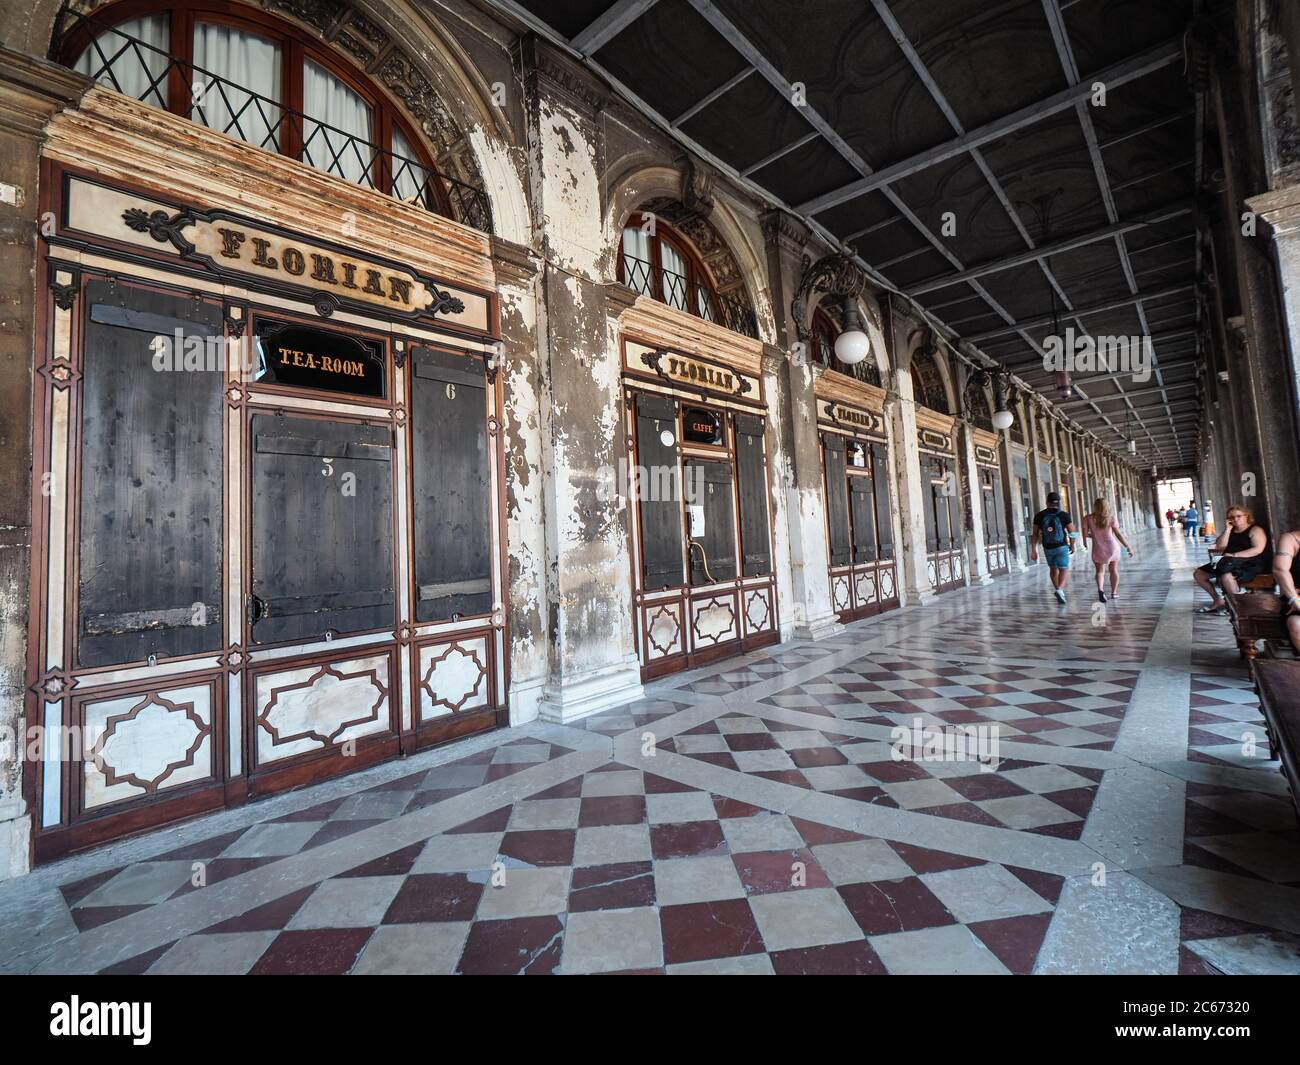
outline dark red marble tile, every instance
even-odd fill
[[[984,864],[983,860],[920,847],[898,841],[890,841],[890,845],[895,851],[916,873],[920,874],[972,867]]]
[[[808,850],[746,852],[731,855],[741,881],[748,895],[775,893],[811,887],[831,887],[829,879]]]
[[[837,889],[865,935],[871,936],[934,927],[956,923],[955,919],[937,897],[916,876],[899,880],[843,885]]]
[[[773,952],[770,956],[774,970],[779,975],[884,975],[887,971],[878,956],[867,941],[863,940]]]
[[[80,931],[85,932],[120,919],[149,907],[141,905],[121,906],[81,907],[71,910],[72,918]]]
[[[475,922],[470,930],[456,971],[471,975],[530,975],[551,973],[559,963],[562,953],[564,925],[556,915]]]
[[[881,783],[898,783],[911,780],[927,779],[929,775],[917,762],[905,760],[891,761],[893,760],[861,764],[861,768],[866,775]]]
[[[464,921],[473,919],[484,888],[483,883],[475,883],[462,873],[438,873],[434,874],[414,874],[406,878],[383,918],[383,924],[417,923],[439,921]]]
[[[310,885],[204,929],[204,933],[229,933],[283,930],[318,885]]]
[[[496,810],[467,822],[449,830],[448,834],[486,833],[506,830],[513,809],[509,804]]]
[[[543,830],[512,831],[505,834],[499,847],[499,854],[536,866],[563,866],[572,864],[577,830],[559,829]]]
[[[788,752],[791,759],[797,767],[804,768],[848,764],[848,759],[840,751],[833,747],[819,747],[793,749]]]
[[[581,800],[578,827],[593,827],[642,823],[646,821],[646,806],[644,796],[640,795],[590,796]]]
[[[351,929],[326,929],[287,931],[281,933],[271,944],[250,971],[252,975],[341,975],[350,971],[373,931],[369,928]]]
[[[583,781],[583,776],[579,776],[530,796],[529,799],[540,799],[576,798],[581,796]]]
[[[693,822],[658,824],[650,826],[652,853],[656,860],[704,855],[723,854],[728,852],[720,824],[715,821],[697,821]]]
[[[779,749],[779,745],[773,736],[765,732],[763,733],[734,733],[726,734],[725,740],[730,750],[735,751],[747,751]]]
[[[573,870],[568,905],[570,912],[652,906],[656,901],[653,868],[651,862],[631,862],[578,868]]]
[[[1052,917],[1052,913],[1041,913],[973,923],[967,926],[1014,974],[1029,975],[1032,971]]]
[[[1065,877],[1040,871],[1010,866],[1004,866],[1010,872],[1046,900],[1054,904],[1058,901],[1064,882]]]
[[[648,772],[643,773],[644,789],[647,794],[678,793],[698,790],[689,786]]]
[[[791,823],[800,834],[809,846],[859,841],[868,838],[861,835],[835,827],[795,817],[790,817]]]
[[[733,957],[764,952],[765,946],[748,903],[744,898],[664,907],[659,910],[665,963],[672,964],[709,959]]]
[[[980,772],[969,776],[947,778],[946,783],[965,798],[974,801],[979,801],[1028,794],[1027,790],[1000,774]]]
[[[765,811],[758,807],[738,800],[716,795],[710,795],[719,819],[730,819],[754,816]]]
[[[347,878],[404,875],[408,873],[425,847],[425,842],[419,842],[393,852],[338,875],[338,878]]]
[[[132,976],[144,974],[152,964],[158,960],[174,945],[175,941],[110,966],[100,970],[98,975]]]
[[[1005,827],[997,819],[984,810],[972,803],[954,803],[922,808],[916,811],[927,815],[994,827]]]

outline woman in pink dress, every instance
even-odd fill
[[[1119,581],[1120,545],[1124,547],[1129,557],[1133,557],[1132,549],[1123,536],[1111,506],[1106,500],[1099,498],[1094,501],[1094,510],[1083,519],[1082,532],[1085,547],[1091,539],[1091,554],[1096,570],[1096,583],[1099,602],[1106,603],[1108,598],[1104,586],[1104,573],[1109,567],[1110,598],[1115,599]]]

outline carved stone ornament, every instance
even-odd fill
[[[714,207],[713,188],[713,175],[698,165],[692,159],[686,159],[681,172],[681,203],[689,212],[706,217],[711,213]]]
[[[806,342],[811,335],[810,321],[807,311],[809,299],[814,293],[821,293],[840,298],[860,299],[867,288],[866,276],[849,255],[835,253],[823,257],[815,262],[806,263],[800,283],[791,305],[791,312],[799,339]]]

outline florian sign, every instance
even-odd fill
[[[761,382],[757,377],[719,362],[705,358],[629,340],[624,349],[625,368],[628,372],[644,375],[650,370],[659,381],[678,390],[698,393],[702,398],[714,394],[749,403],[762,402]]]
[[[408,317],[437,318],[480,332],[490,332],[488,297],[476,292],[442,286],[410,269],[243,219],[222,210],[178,209],[77,177],[68,178],[64,224],[67,229],[109,237],[154,251],[160,246],[219,275],[260,287],[309,294],[319,314],[327,317],[342,308]]]

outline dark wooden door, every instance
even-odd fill
[[[756,416],[737,414],[735,418],[735,451],[743,568],[744,577],[766,576],[772,573],[767,480],[763,446],[764,420]]]
[[[824,462],[830,560],[833,567],[848,565],[851,561],[852,543],[847,495],[845,445],[843,437],[828,432],[824,437]]]
[[[392,431],[385,427],[275,414],[257,414],[252,417],[252,602],[250,606],[252,641],[260,643],[319,639],[329,634],[395,627],[392,495]]]
[[[850,475],[848,480],[852,525],[853,551],[853,562],[857,565],[877,561],[877,546],[874,479],[869,475]]]
[[[690,459],[683,465],[688,507],[687,518],[688,545],[690,549],[690,579],[692,585],[703,585],[734,579],[737,575],[733,501],[734,491],[730,462]]]
[[[210,651],[222,645],[223,428],[222,313],[219,304],[116,282],[94,281],[87,284],[82,393],[78,611],[78,660],[81,666],[101,666]],[[216,355],[219,364],[207,369],[181,370],[182,354],[191,344]],[[154,359],[171,346],[176,369],[155,370]]]
[[[486,428],[487,389],[481,362],[466,356],[419,347],[412,351],[412,457],[416,603],[415,619],[423,623],[492,612],[490,467]]]
[[[683,587],[683,536],[679,463],[676,443],[677,423],[676,404],[670,399],[640,394],[636,397],[638,486],[643,586],[646,591]]]

